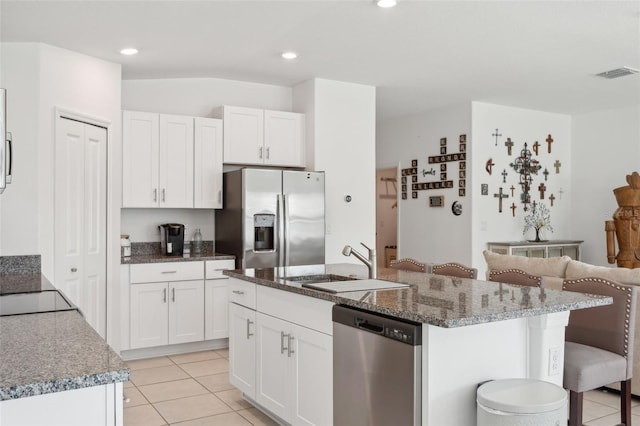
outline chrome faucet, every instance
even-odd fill
[[[360,244],[368,250],[368,259],[351,247],[352,246],[347,245],[343,248],[342,253],[345,256],[349,256],[352,254],[361,261],[368,267],[370,279],[377,279],[377,270],[376,249],[372,249],[368,247],[363,243]]]

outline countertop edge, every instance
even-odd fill
[[[47,394],[80,389],[104,385],[113,383],[124,382],[130,380],[130,368],[102,373],[91,374],[83,376],[66,378],[14,386],[6,388],[0,388],[0,401],[4,401]]]
[[[207,261],[210,260],[234,260],[236,256],[223,254],[213,254],[215,255],[192,256],[193,257],[175,256],[153,255],[143,255],[127,257],[121,257],[121,265],[141,264],[150,263],[159,263],[182,262]]]

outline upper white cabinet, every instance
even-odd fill
[[[123,207],[202,208],[222,208],[222,120],[183,116],[130,111],[123,111]]]
[[[224,121],[224,163],[296,167],[305,167],[305,115],[297,113],[265,110],[260,109],[230,106],[222,106],[213,113]]]

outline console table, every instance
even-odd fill
[[[488,250],[495,253],[507,255],[516,255],[528,257],[548,258],[553,257],[568,256],[575,260],[580,260],[580,247],[583,241],[579,240],[549,240],[540,242],[517,241],[503,242],[488,242]]]

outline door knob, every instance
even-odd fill
[[[72,269],[71,267],[71,272],[73,272],[73,273],[77,272],[77,268],[73,267]]]

